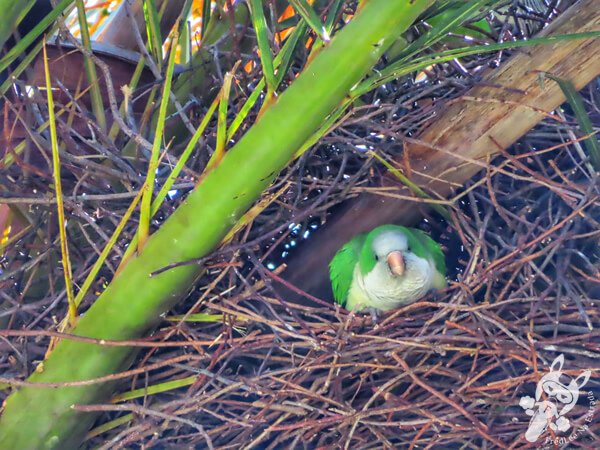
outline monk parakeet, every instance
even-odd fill
[[[330,275],[335,301],[349,310],[375,310],[386,311],[416,301],[432,289],[443,289],[446,285],[445,275],[446,271],[444,255],[439,244],[421,230],[394,225],[382,225],[367,233],[358,235],[343,246],[330,262]]]

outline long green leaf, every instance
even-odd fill
[[[158,211],[185,165],[203,134],[211,119],[219,103],[220,96],[217,96],[209,108],[200,124],[193,135],[164,184],[152,203],[151,214],[152,218]],[[136,234],[124,254],[119,270],[126,265],[137,246],[139,234]]]
[[[498,3],[498,1],[482,0],[464,2],[461,7],[448,8],[443,12],[436,16],[437,20],[435,26],[430,30],[422,35],[408,46],[402,53],[401,58],[405,60],[410,57],[426,48],[428,48],[432,45],[445,37],[460,25],[464,23],[477,14],[481,8],[486,6],[491,7],[490,3]]]
[[[66,223],[64,213],[64,204],[62,190],[59,149],[51,80],[48,59],[45,44],[43,48],[44,68],[48,106],[53,168],[53,175],[58,215],[61,256],[68,302],[69,320],[71,324],[75,323],[77,315],[77,308],[74,297],[72,278],[72,272],[66,233]]]
[[[153,395],[166,392],[193,384],[198,378],[198,376],[190,376],[185,378],[168,381],[138,389],[132,390],[116,396],[111,400],[115,403]],[[216,317],[203,321],[208,322],[223,321],[223,315],[216,315]]]
[[[359,84],[353,92],[353,96],[357,97],[366,93],[390,81],[411,73],[417,70],[423,69],[432,64],[437,64],[447,62],[457,58],[509,49],[533,46],[538,45],[546,45],[568,40],[580,40],[600,37],[600,31],[576,33],[564,35],[555,35],[538,38],[534,38],[524,41],[515,41],[505,42],[487,45],[479,45],[448,50],[417,58],[415,58],[411,61],[400,61],[389,66],[377,72],[377,74],[368,78]]]
[[[269,92],[274,92],[275,80],[275,75],[273,58],[269,41],[268,30],[266,20],[263,9],[263,4],[262,0],[250,0],[252,19],[257,39],[263,71]]]
[[[559,85],[572,109],[579,124],[582,134],[590,136],[583,140],[583,142],[589,155],[592,165],[596,171],[600,171],[600,146],[596,132],[584,105],[583,99],[571,81],[559,78],[545,73],[544,76],[553,80]]]
[[[114,246],[116,243],[133,212],[139,202],[144,191],[144,185],[142,188],[136,197],[135,197],[119,222],[113,233],[105,245],[101,253],[86,278],[74,300],[76,307],[78,307],[92,285],[96,277]]]
[[[91,95],[92,107],[97,123],[102,130],[106,130],[107,121],[104,112],[102,96],[100,89],[100,85],[95,66],[92,60],[88,55],[84,55],[84,62],[86,73],[91,90]],[[76,0],[76,4],[81,35],[82,43],[90,52],[91,50],[91,43],[85,8],[84,0]]]
[[[56,20],[58,16],[72,4],[74,0],[63,0],[42,20],[7,53],[0,61],[0,71],[6,70],[11,63],[19,56],[24,53],[29,46]],[[4,2],[16,4],[20,2],[12,2],[9,0]]]
[[[211,6],[212,0],[203,0],[202,6],[201,29],[201,37],[203,40],[208,28],[212,10]]]
[[[160,29],[160,20],[158,11],[154,0],[144,0],[143,9],[146,26],[146,30],[148,38],[148,45],[158,67],[162,67],[162,44],[163,42]]]
[[[376,152],[370,151],[371,155],[387,168],[389,172],[395,176],[399,181],[412,191],[414,195],[426,199],[431,199],[433,198],[419,186],[408,178],[402,171],[395,167]],[[447,220],[449,221],[451,217],[447,209],[443,206],[438,204],[432,203],[431,206],[434,209]]]
[[[320,39],[325,42],[329,42],[331,38],[327,29],[325,25],[321,21],[315,10],[310,6],[306,0],[290,0],[290,2],[298,13],[306,22],[313,30]]]
[[[14,83],[13,78],[18,78],[27,68],[31,67],[32,62],[37,56],[41,50],[43,45],[42,40],[33,46],[33,47],[21,60],[18,65],[11,70],[12,77],[7,77],[4,81],[0,86],[0,96],[5,95],[8,90],[12,87]]]
[[[283,47],[274,60],[274,65],[277,70],[274,91],[280,86],[291,63],[294,52],[297,46],[300,41],[300,37],[305,33],[307,26],[305,22],[301,21],[287,38]],[[255,87],[249,97],[233,120],[228,129],[227,140],[231,139],[247,117],[250,111],[254,106],[262,94],[265,84],[265,80],[263,77]]]
[[[361,10],[312,61],[304,71],[227,154],[220,163],[147,242],[141,254],[129,263],[88,311],[80,319],[73,333],[97,338],[126,340],[139,337],[157,324],[165,312],[186,293],[202,268],[195,265],[181,265],[153,277],[149,275],[172,263],[205,256],[215,248],[231,228],[272,182],[306,140],[348,94],[350,90],[375,64],[398,35],[408,28],[433,0],[370,0]],[[106,382],[94,384],[72,383],[115,373],[131,360],[132,348],[97,345],[71,340],[61,340],[44,364],[43,369],[31,375],[28,382],[39,383],[72,381],[71,385],[48,389],[31,386],[22,387],[7,399],[4,413],[0,420],[0,448],[74,448],[79,444],[96,417],[94,413],[82,413],[71,407],[75,404],[88,404],[107,400],[115,386]]]
[[[223,17],[217,14],[213,14],[203,39],[203,46],[193,55],[191,66],[195,69],[186,71],[179,75],[173,87],[174,92],[177,99],[184,102],[189,98],[190,94],[200,92],[208,92],[212,89],[209,67],[214,67],[214,58],[213,51],[209,46],[221,40],[218,48],[223,52],[233,47],[233,41],[230,33],[230,23],[228,14]],[[248,22],[249,12],[245,3],[236,3],[233,20],[237,23],[245,26]],[[178,123],[166,130],[165,138],[168,142],[174,137],[176,144],[182,136],[187,137],[187,131]],[[137,143],[132,139],[126,145],[122,151],[123,155],[135,155]],[[156,126],[157,114],[155,113],[151,121],[154,127]],[[175,113],[174,105],[168,109],[168,114]]]
[[[334,0],[333,4],[331,4],[326,18],[325,27],[328,34],[332,35],[335,24],[336,19],[343,5],[345,0]]]
[[[3,14],[3,20],[0,21],[0,48],[2,48],[12,33],[16,28],[20,20],[31,8],[35,2],[35,0],[29,0],[26,2],[20,2],[12,0],[0,0],[0,10]]]
[[[142,249],[149,235],[151,215],[151,205],[156,173],[162,143],[171,88],[175,62],[176,47],[179,39],[179,34],[175,31],[172,40],[172,45],[166,73],[165,80],[159,111],[158,119],[155,131],[153,146],[150,159],[145,186],[145,190],[142,197],[140,211],[140,222],[138,236],[138,250]]]
[[[220,97],[219,107],[217,117],[217,132],[215,150],[208,162],[204,171],[203,176],[216,167],[220,162],[225,154],[228,133],[227,128],[227,115],[232,84],[235,73],[239,64],[236,64],[232,70],[225,75],[222,89]]]

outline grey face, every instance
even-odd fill
[[[376,257],[380,261],[385,261],[387,257],[391,252],[398,251],[403,253],[408,250],[408,241],[406,237],[403,233],[395,231],[387,231],[378,235],[373,241],[372,247]]]

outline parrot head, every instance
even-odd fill
[[[445,287],[445,265],[444,256],[438,243],[421,230],[394,225],[383,225],[367,233],[357,236],[340,249],[330,264],[330,273],[335,300],[350,310],[357,310],[369,308],[383,311],[416,301],[432,289]]]
[[[372,268],[374,259],[376,265],[380,262],[385,262],[390,275],[394,277],[401,277],[405,275],[406,269],[406,257],[412,258],[413,254],[410,250],[407,237],[402,231],[394,230],[383,230],[373,233],[367,236],[367,243],[362,249],[366,253],[363,257],[365,261],[364,267],[368,268]]]

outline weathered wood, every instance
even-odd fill
[[[124,2],[104,31],[92,45],[93,52],[109,66],[114,87],[115,99],[120,103],[123,99],[122,87],[129,83],[141,55],[137,52],[138,48],[132,25],[132,20],[127,14]],[[88,89],[88,84],[84,66],[84,56],[68,42],[61,41],[60,45],[51,40],[47,48],[53,84],[58,88],[55,94],[55,100],[59,105],[69,103],[69,97],[64,93],[63,88],[73,94]],[[169,0],[161,22],[161,32],[166,36],[181,13],[185,0]],[[45,86],[44,64],[41,52],[32,63],[28,84],[38,86]],[[16,146],[27,134],[21,123],[10,112],[6,121],[1,112],[0,117],[3,123],[11,124],[11,145]],[[128,0],[131,12],[144,40],[146,32],[141,0]],[[109,99],[104,75],[98,71],[103,104],[108,107]],[[145,69],[140,80],[140,87],[154,82],[155,78],[149,69]],[[133,113],[141,113],[146,105],[147,97],[143,97],[133,104]],[[84,121],[76,120],[74,127],[85,136],[89,136],[89,129]],[[91,111],[91,99],[88,93],[79,101]],[[0,142],[3,148],[6,144],[6,136],[1,136]],[[165,0],[160,0],[155,3],[159,9]],[[182,71],[177,66],[176,74]],[[0,156],[5,152],[0,152]]]
[[[454,102],[429,124],[418,138],[424,145],[408,145],[408,160],[413,171],[427,174],[428,178],[414,176],[413,180],[430,192],[445,198],[451,196],[457,185],[462,185],[485,167],[487,158],[499,151],[498,145],[506,149],[546,116],[542,111],[550,113],[566,100],[557,84],[547,80],[542,87],[538,75],[540,71],[572,81],[579,90],[600,74],[600,38],[559,42],[530,48],[520,51],[498,69],[488,73],[482,85],[471,89],[464,97]],[[411,224],[423,214],[418,203],[370,194],[363,194],[348,202],[347,206],[301,247],[284,274],[287,281],[315,295],[331,297],[328,278],[328,263],[339,247],[356,234],[386,223]],[[597,0],[583,0],[575,4],[539,35],[560,34],[600,30],[600,11]],[[399,186],[396,194],[411,195],[407,190]]]
[[[146,28],[143,11],[143,0],[125,0],[119,7],[116,13],[107,26],[99,36],[97,40],[123,48],[138,51],[138,46],[132,24],[135,22],[145,43],[146,39]],[[165,39],[181,13],[186,0],[158,0],[154,3],[159,11],[164,3],[168,2],[160,24],[162,37]],[[133,17],[133,21],[128,13],[128,9]],[[130,8],[125,8],[127,4]]]
[[[68,43],[63,43],[59,46],[55,45],[48,46],[49,67],[53,83],[57,87],[61,85],[67,88],[72,95],[88,88],[88,83],[84,68],[84,55]],[[134,71],[140,57],[138,53],[128,51],[103,43],[92,43],[93,53],[100,58],[108,65],[114,88],[114,94],[118,104],[122,101],[124,96],[121,88],[130,82]],[[41,86],[45,85],[44,62],[40,54],[32,65],[32,75],[29,81],[32,85]],[[98,77],[104,105],[108,106],[109,102],[108,91],[105,78],[100,70],[98,70]],[[144,69],[138,86],[142,86],[156,81],[150,70]],[[59,88],[54,95],[56,103],[65,104],[69,102],[69,97]],[[134,111],[142,112],[146,105],[143,99],[133,104]],[[85,95],[82,102],[91,111],[91,100],[89,95]]]
[[[88,83],[84,68],[84,55],[67,43],[62,42],[60,46],[52,42],[47,44],[47,51],[50,71],[53,86],[57,88],[54,94],[56,105],[64,105],[69,103],[70,99],[63,89],[67,89],[71,95],[76,96],[79,92],[88,91],[77,101],[91,111],[91,100],[88,89]],[[124,97],[121,87],[129,83],[139,59],[139,54],[101,43],[92,43],[94,54],[103,60],[109,66],[116,101],[120,104]],[[28,133],[21,121],[18,120],[9,108],[0,110],[1,124],[8,124],[8,131],[0,136],[0,158],[4,156],[7,143],[5,138],[10,137],[12,147],[16,146],[23,139],[27,137]],[[44,63],[41,53],[33,62],[28,80],[29,85],[41,87],[45,86]],[[85,137],[90,136],[90,131],[85,120],[76,118],[72,126]],[[109,104],[109,97],[105,78],[99,70],[100,88],[104,104],[107,108]],[[146,105],[147,96],[143,96],[132,103],[132,109],[135,114],[141,114]],[[144,86],[155,82],[155,78],[149,69],[145,69],[142,74],[139,85]],[[108,113],[108,119],[112,122],[112,115]],[[8,118],[4,117],[4,112],[8,112]]]
[[[121,88],[129,83],[141,55],[133,50],[138,50],[137,42],[134,36],[131,20],[123,4],[104,32],[92,46],[93,53],[109,66],[116,100],[120,104],[124,96]],[[70,100],[63,89],[67,89],[72,95],[88,89],[88,83],[84,68],[84,56],[69,43],[62,41],[59,46],[56,42],[48,42],[47,47],[48,61],[53,84],[57,89],[54,93],[56,105],[66,105]],[[29,135],[23,124],[9,108],[3,108],[0,112],[0,122],[8,129],[0,135],[0,161],[10,149],[15,147]],[[161,32],[165,38],[182,11],[185,0],[166,0],[169,1],[161,22]],[[45,86],[44,62],[40,52],[32,64],[27,83],[34,86]],[[128,0],[131,5],[131,11],[144,39],[146,32],[141,0]],[[90,137],[90,130],[85,120],[76,117],[72,125],[77,132],[86,137]],[[9,209],[7,205],[0,204],[0,239],[9,219]],[[108,91],[104,76],[98,71],[103,104],[107,107],[109,103]],[[147,96],[143,96],[133,103],[132,109],[134,114],[140,114],[146,106]],[[148,85],[156,80],[149,69],[144,69],[140,81],[140,86]],[[32,16],[32,21],[38,21],[47,11],[46,2],[39,2],[33,7],[38,9],[37,14]],[[91,99],[89,93],[80,98],[80,103],[91,112]],[[165,0],[160,0],[155,3],[159,9]],[[112,121],[112,115],[108,113],[109,125]],[[13,229],[13,234],[19,226],[18,221]],[[16,11],[24,8],[20,7],[11,7]],[[178,66],[176,73],[181,71]]]

